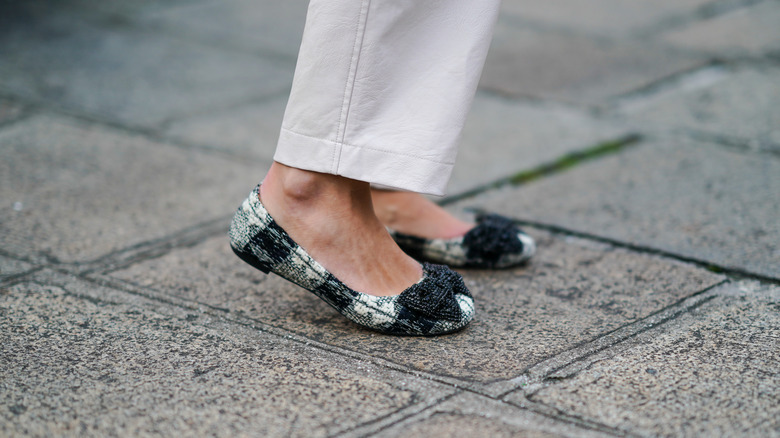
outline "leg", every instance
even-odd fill
[[[314,292],[354,322],[392,334],[439,334],[461,329],[473,318],[473,301],[460,276],[447,268],[419,264],[400,250],[374,213],[369,183],[426,193],[442,195],[453,166],[458,137],[475,91],[496,18],[499,0],[457,2],[453,0],[311,0],[296,72],[273,164],[259,192],[253,192],[236,213],[230,232],[231,246],[241,258],[265,272],[271,271]]]
[[[268,211],[289,235],[329,271],[352,289],[377,296],[396,295],[419,280],[422,273],[420,265],[400,250],[373,212],[369,187],[368,183],[333,175],[302,170],[274,163],[261,188],[261,198]]]
[[[381,223],[385,226],[401,233],[432,239],[448,239],[464,235],[474,227],[473,223],[465,222],[455,217],[435,203],[417,193],[410,192],[372,189],[371,193],[375,212]]]
[[[477,84],[497,15],[498,1],[408,0],[312,0],[290,97],[273,166],[261,188],[262,200],[271,214],[290,235],[336,276],[355,289],[377,295],[394,295],[419,279],[420,267],[399,250],[373,212],[368,182],[420,192],[442,194],[454,161],[458,137]],[[431,225],[447,218],[442,209],[424,220]],[[447,232],[456,234],[465,232],[463,224],[452,220]],[[418,204],[420,211],[430,211],[430,205]]]

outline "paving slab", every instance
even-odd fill
[[[780,360],[780,288],[746,284],[740,292],[719,296],[676,321],[661,328],[649,340],[613,357],[598,361],[577,375],[542,389],[529,397],[533,401],[549,405],[563,412],[611,426],[639,436],[780,436],[780,375],[776,366]]]
[[[479,384],[514,378],[531,365],[549,356],[641,318],[721,281],[722,277],[691,266],[602,246],[592,247],[582,242],[568,241],[538,232],[540,253],[530,266],[498,272],[464,271],[466,283],[475,296],[477,317],[467,329],[457,334],[433,338],[410,338],[386,336],[359,328],[345,319],[312,294],[274,275],[265,275],[240,262],[229,250],[226,237],[218,236],[192,248],[176,250],[162,257],[139,263],[109,275],[140,287],[226,309],[232,313],[291,331],[317,341],[382,358],[410,368]]]
[[[266,59],[255,55],[224,50],[140,29],[112,24],[96,24],[68,15],[50,14],[46,16],[14,21],[0,35],[0,90],[12,96],[41,101],[95,117],[133,126],[154,128],[169,118],[221,108],[254,98],[272,95],[289,88],[292,81],[293,63]]]
[[[160,143],[97,125],[87,124],[60,117],[42,115],[23,121],[0,131],[0,206],[0,244],[5,252],[46,262],[80,262],[91,261],[109,253],[221,217],[228,217],[261,175],[260,166]]]
[[[181,119],[169,124],[164,133],[164,136],[190,143],[219,149],[237,156],[266,161],[272,161],[277,142],[288,97],[286,93],[281,96],[221,111]]]
[[[150,9],[135,15],[134,21],[180,34],[194,37],[216,43],[234,45],[250,51],[274,53],[295,58],[300,45],[308,4],[308,0],[292,0],[282,1],[233,0],[223,1],[212,0],[208,1],[191,2],[161,11]]]
[[[634,109],[625,112],[635,128],[647,130],[688,130],[718,138],[722,138],[731,143],[747,146],[751,149],[780,152],[780,109],[777,104],[780,100],[780,68],[751,68],[737,70],[726,75],[708,86],[687,92],[669,92],[657,97],[651,97],[635,102]]]
[[[716,16],[707,20],[695,22],[684,28],[668,32],[662,36],[663,40],[677,46],[725,56],[765,55],[780,51],[780,4],[776,1],[764,1],[749,7],[738,9],[726,14]]]
[[[456,165],[448,189],[448,194],[455,194],[553,161],[562,155],[626,135],[626,126],[600,119],[582,111],[557,105],[516,101],[479,92],[476,98],[464,128]]]
[[[474,437],[481,436],[501,438],[506,437],[546,438],[561,437],[602,437],[611,435],[577,426],[529,411],[470,393],[462,393],[424,412],[396,424],[373,435],[378,438],[403,436],[422,437]]]
[[[315,437],[330,436],[419,403],[431,403],[446,395],[451,389],[376,366],[353,360],[253,329],[223,322],[218,318],[100,287],[71,278],[42,278],[16,285],[0,293],[0,352],[0,434],[7,436],[284,436]]]
[[[648,31],[671,20],[677,20],[690,15],[700,8],[716,2],[709,0],[663,0],[650,2],[611,0],[599,0],[584,2],[576,0],[550,0],[542,2],[530,0],[507,0],[502,2],[502,13],[560,28],[604,36],[627,36]]]
[[[701,65],[705,59],[697,55],[681,53],[649,42],[632,42],[627,40],[603,41],[564,34],[531,30],[522,26],[511,26],[505,23],[498,24],[480,84],[484,88],[507,95],[549,99],[585,105],[597,105],[612,97],[647,86],[663,78]]]
[[[682,139],[644,143],[616,155],[583,164],[566,172],[525,185],[498,191],[465,201],[461,205],[495,211],[520,219],[549,224],[697,259],[731,269],[780,278],[780,223],[776,220],[780,213],[780,160],[771,156],[735,152],[713,144],[697,143]]]

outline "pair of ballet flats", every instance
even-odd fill
[[[474,318],[474,302],[460,275],[443,265],[429,262],[445,263],[458,267],[500,268],[518,264],[528,259],[534,252],[533,240],[519,230],[507,219],[493,215],[479,216],[477,226],[464,236],[453,239],[427,239],[391,232],[395,240],[403,250],[422,261],[423,275],[421,279],[398,295],[381,297],[358,292],[348,287],[319,264],[278,225],[260,202],[258,185],[235,213],[229,230],[230,246],[239,258],[265,273],[272,272],[312,292],[353,322],[370,329],[393,335],[430,336],[455,332],[465,327]]]

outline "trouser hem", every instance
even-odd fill
[[[340,143],[330,140],[303,135],[286,129],[282,129],[274,160],[285,165],[305,170],[338,175],[390,188],[440,196],[445,194],[446,185],[455,163],[442,163],[422,157]]]

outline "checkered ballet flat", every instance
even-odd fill
[[[443,264],[453,267],[498,269],[511,267],[523,263],[533,256],[536,248],[533,239],[517,227],[512,220],[495,214],[481,214],[476,217],[477,225],[463,236],[450,239],[429,239],[400,233],[390,230],[390,234],[403,251],[418,260]]]
[[[272,272],[312,292],[353,322],[365,327],[388,334],[399,335],[438,335],[453,332],[463,328],[474,318],[473,300],[460,275],[445,266],[423,263],[423,276],[420,281],[403,291],[400,295],[385,297],[373,296],[350,289],[321,266],[278,225],[259,201],[259,185],[240,206],[233,219],[229,232],[231,248],[241,259],[265,273]]]

